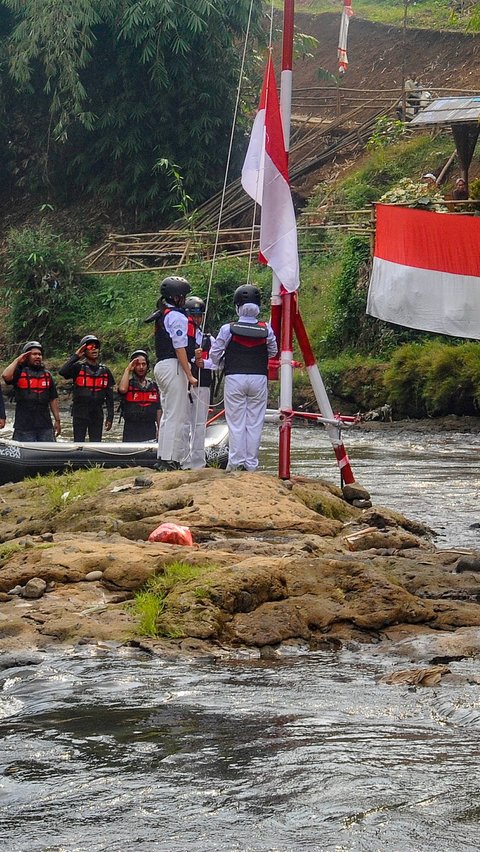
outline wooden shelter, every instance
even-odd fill
[[[441,127],[447,125],[451,127],[455,143],[462,176],[468,189],[468,175],[470,166],[480,130],[480,96],[455,97],[436,98],[428,106],[415,116],[410,123],[410,127],[419,127],[430,126]]]

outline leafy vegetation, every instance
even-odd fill
[[[480,407],[480,344],[473,342],[455,344],[437,340],[408,344],[393,353],[384,377],[388,398],[398,416],[439,416],[447,414],[478,414]]]
[[[170,591],[178,584],[185,583],[195,579],[213,566],[207,565],[195,566],[179,561],[164,566],[163,572],[151,577],[144,588],[136,594],[134,600],[130,606],[138,618],[137,634],[154,637],[165,636],[175,638],[183,635],[181,630],[167,613],[167,597]],[[207,586],[198,586],[192,591],[196,598],[202,599],[207,595]]]
[[[475,12],[476,5],[474,0],[464,2],[452,0],[409,0],[407,14],[408,27],[432,29],[445,29],[464,30],[468,26],[474,27],[479,14]],[[355,15],[360,18],[380,23],[399,26],[403,25],[404,7],[403,0],[355,0]],[[312,14],[319,14],[327,12],[334,12],[338,14],[339,9],[337,0],[301,0],[298,4],[299,10]],[[277,9],[283,7],[283,0],[273,0]]]
[[[79,274],[82,246],[55,234],[44,222],[38,227],[12,230],[8,233],[6,259],[6,276],[7,282],[6,303],[9,308],[7,324],[12,341],[16,343],[30,339],[40,339],[47,348],[57,347],[59,340],[65,340],[65,329],[75,327],[80,302],[81,287]]]
[[[390,190],[381,197],[380,202],[387,204],[398,204],[410,207],[439,212],[448,212],[448,207],[443,203],[444,199],[439,189],[428,187],[423,183],[411,180],[408,178],[403,178],[394,188]]]
[[[130,208],[132,219],[171,213],[179,199],[170,193],[170,176],[163,168],[154,168],[161,159],[177,165],[185,181],[185,193],[197,203],[216,190],[223,175],[241,59],[238,43],[246,32],[250,0],[189,0],[172,4],[171,0],[30,0],[4,0],[0,5],[0,61],[3,73],[0,101],[0,162],[3,186],[21,186],[32,192],[43,186],[52,197],[71,198],[82,192]],[[254,0],[252,24],[253,35],[261,38],[260,21],[263,11],[261,0]],[[242,141],[241,121],[236,142]],[[256,62],[251,50],[248,61]]]

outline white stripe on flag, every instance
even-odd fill
[[[480,340],[480,277],[450,273],[407,266],[376,257],[374,257],[367,303],[367,313],[377,318],[399,325],[443,334]]]
[[[264,177],[265,143],[265,109],[259,109],[256,115],[252,129],[248,147],[241,173],[241,183],[244,190],[258,205],[262,205]]]
[[[265,154],[264,186],[261,225],[260,240],[260,251],[268,261],[268,266],[272,268],[287,291],[292,292],[298,288],[299,278],[299,270],[296,222],[292,203],[290,186],[267,154]]]

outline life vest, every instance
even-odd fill
[[[80,401],[85,402],[89,401],[95,404],[101,405],[105,401],[109,380],[109,371],[104,365],[100,364],[93,370],[88,363],[83,363],[74,381],[73,390],[73,398],[74,402]]]
[[[50,372],[42,368],[41,370],[32,370],[29,366],[24,366],[21,371],[15,386],[15,402],[26,402],[47,405],[50,400],[50,389],[53,381]]]
[[[195,351],[197,347],[196,338],[196,333],[197,329],[192,318],[193,317],[188,317],[187,342],[187,357],[190,364],[195,357]]]
[[[158,388],[154,381],[148,380],[144,386],[141,386],[137,378],[133,375],[129,382],[127,393],[123,395],[121,403],[121,410],[125,421],[138,420],[156,420],[157,413],[160,399]]]
[[[176,359],[176,351],[174,347],[169,333],[165,328],[164,322],[166,315],[174,310],[184,316],[186,315],[182,309],[174,307],[165,307],[159,316],[155,319],[155,348],[157,361],[161,361],[174,358]]]
[[[231,339],[226,348],[225,352],[224,371],[225,375],[239,374],[268,375],[268,353],[267,344],[268,330],[265,322],[260,322],[249,324],[237,322],[230,324]]]
[[[192,373],[194,377],[198,379],[200,374],[200,382],[199,380],[200,387],[211,387],[213,376],[213,370],[202,368],[200,371],[195,364],[192,368]],[[209,334],[203,334],[201,347],[202,351],[202,359],[206,360],[209,356],[211,345],[211,339]]]

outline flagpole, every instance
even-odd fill
[[[278,471],[280,479],[290,479],[290,471],[291,424],[293,404],[293,318],[295,305],[294,294],[287,292],[281,287],[281,283],[274,274],[272,285],[272,326],[278,335],[277,339],[280,345],[280,409],[282,416],[279,429],[279,456]],[[288,157],[290,142],[293,61],[294,16],[295,6],[294,0],[284,0],[282,58],[280,102],[285,149]]]

